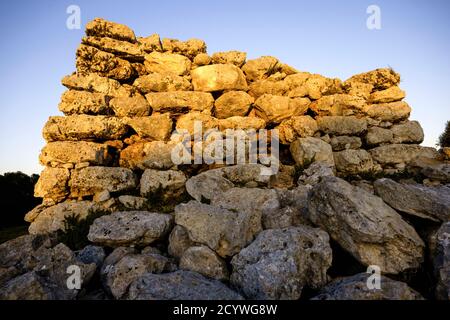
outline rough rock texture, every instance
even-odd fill
[[[179,265],[181,269],[193,271],[203,275],[207,277],[219,280],[228,280],[229,274],[225,261],[220,258],[214,251],[205,246],[194,246],[189,248],[185,251],[181,257]]]
[[[376,194],[382,198],[385,202],[398,211],[420,217],[421,218],[444,221],[450,220],[450,188],[446,187],[427,187],[417,184],[402,184],[385,178],[375,181],[374,186]]]
[[[133,244],[138,245],[148,245],[162,238],[167,235],[171,228],[173,219],[170,215],[143,211],[129,211],[127,212],[116,212],[110,215],[106,215],[99,218],[94,221],[89,230],[88,239],[94,243],[114,247]]]
[[[328,177],[315,186],[310,196],[309,213],[309,219],[315,224],[326,230],[335,241],[364,265],[379,265],[382,272],[396,274],[406,269],[418,267],[423,260],[423,252],[424,244],[412,226],[402,220],[401,216],[388,206],[379,198],[361,189],[354,187],[345,181],[335,177]]]
[[[312,300],[421,300],[423,299],[421,295],[406,284],[401,282],[389,279],[389,278],[382,275],[380,281],[381,289],[370,289],[367,284],[370,274],[366,273],[360,273],[353,276],[335,280],[320,291],[319,295],[315,296]]]
[[[334,161],[336,166],[336,170],[340,171],[341,173],[346,174],[353,175],[371,171],[374,167],[373,163],[372,158],[368,152],[364,150],[352,150],[351,149],[332,153],[334,154]]]
[[[255,101],[255,105],[256,115],[260,117],[269,123],[279,123],[284,120],[293,116],[303,115],[306,111],[310,102],[308,98],[292,98],[267,94],[264,94]]]
[[[214,64],[211,65],[199,67],[191,71],[192,83],[194,90],[199,91],[210,92],[224,90],[247,90],[247,83],[243,72],[237,66],[230,64]]]
[[[327,282],[327,270],[331,265],[331,249],[328,242],[329,238],[327,233],[319,229],[315,229],[305,226],[282,229],[276,229],[266,230],[260,233],[253,243],[244,249],[232,259],[233,271],[231,275],[231,283],[242,291],[247,298],[254,299],[298,299],[305,285],[315,288],[319,288]]]
[[[331,166],[335,166],[332,149],[330,145],[322,140],[317,138],[309,137],[307,138],[300,138],[294,141],[290,146],[290,150],[293,158],[297,164],[302,166],[315,161],[321,161],[326,163]]]
[[[430,248],[432,259],[433,266],[435,275],[437,280],[435,291],[435,295],[437,299],[444,300],[450,300],[450,222],[446,222],[432,235],[430,243]]]
[[[255,99],[243,91],[229,91],[220,96],[215,102],[215,116],[218,118],[223,119],[235,116],[246,116],[250,109],[251,105]]]
[[[137,279],[130,285],[129,292],[127,298],[133,300],[241,300],[242,298],[239,294],[233,291],[219,281],[209,279],[197,273],[189,271],[177,271],[172,273],[158,274],[148,273]]]

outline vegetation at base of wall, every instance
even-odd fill
[[[444,131],[439,137],[439,139],[437,145],[441,147],[442,148],[446,147],[450,147],[450,121],[447,121],[446,126]]]

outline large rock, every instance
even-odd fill
[[[202,201],[204,199],[208,200],[212,199],[215,194],[221,194],[227,190],[231,189],[234,185],[231,181],[224,177],[223,171],[219,169],[214,169],[199,174],[188,179],[186,183],[186,189],[190,196],[191,196],[198,201]]]
[[[431,236],[430,243],[430,249],[432,262],[435,276],[437,280],[435,291],[435,298],[442,300],[450,300],[450,222],[446,222]]]
[[[423,142],[424,137],[424,133],[422,128],[419,123],[420,122],[414,121],[410,121],[400,124],[394,125],[391,129],[393,134],[393,138],[392,142],[397,144],[402,143],[415,143],[419,144]]]
[[[180,196],[184,190],[184,186],[186,181],[186,176],[182,171],[172,170],[161,171],[152,169],[146,169],[143,174],[140,181],[140,192],[143,197],[156,199],[160,197],[164,199],[176,198]]]
[[[450,188],[446,187],[428,187],[418,184],[402,184],[389,179],[384,178],[375,181],[374,186],[376,194],[382,198],[387,203],[396,210],[412,215],[427,219],[446,221],[450,220]]]
[[[402,101],[398,102],[387,103],[377,104],[370,104],[364,107],[364,112],[367,116],[376,120],[383,121],[396,122],[407,119],[411,112],[411,107],[405,102]]]
[[[373,288],[369,288],[367,283],[371,281],[369,278],[372,274],[364,273],[360,273],[353,276],[341,278],[334,281],[321,290],[319,294],[312,299],[315,300],[423,300],[422,296],[417,292],[409,287],[406,283],[396,281],[381,275],[380,282],[381,289]]]
[[[287,76],[284,80],[288,85],[290,90],[288,93],[288,97],[308,97],[313,100],[319,99],[323,96],[332,95],[337,94],[342,92],[342,85],[340,80],[338,79],[327,78],[323,76],[316,74],[312,74],[304,72],[298,72]]]
[[[303,171],[301,176],[298,179],[298,183],[299,185],[303,184],[308,185],[314,185],[320,182],[323,177],[334,176],[334,168],[328,163],[320,161],[316,161]]]
[[[238,294],[230,289],[218,280],[209,279],[197,273],[190,271],[180,271],[182,270],[171,273],[157,274],[148,273],[134,281],[130,286],[127,298],[131,300],[240,300],[243,298]]]
[[[255,102],[255,107],[256,115],[263,119],[269,123],[279,123],[293,116],[297,116],[302,115],[307,111],[310,101],[309,99],[305,98],[291,98],[283,96],[277,96],[268,94],[264,94],[258,98]]]
[[[86,24],[86,33],[88,36],[107,37],[120,40],[128,41],[132,43],[136,42],[136,38],[132,29],[131,29],[125,25],[112,22],[105,20],[101,18],[96,18]]]
[[[41,234],[54,232],[60,230],[65,230],[65,220],[69,217],[73,217],[79,220],[82,220],[93,214],[102,210],[102,208],[96,206],[93,202],[87,201],[79,201],[75,202],[65,202],[49,207],[38,207],[26,214],[24,221],[31,222],[28,230],[30,234]]]
[[[109,215],[102,216],[94,221],[89,230],[88,239],[94,243],[107,246],[116,247],[127,245],[148,245],[165,237],[171,229],[173,219],[170,215],[144,211],[128,211],[126,212],[116,212]]]
[[[183,133],[185,131],[191,135],[194,135],[196,131],[196,124],[197,122],[202,131],[202,134],[211,129],[218,129],[219,125],[219,120],[216,118],[204,113],[196,112],[191,112],[186,114],[181,115],[177,120],[176,129],[179,133]]]
[[[243,72],[237,66],[230,64],[214,64],[205,66],[199,67],[191,71],[192,83],[194,90],[199,91],[211,92],[225,90],[247,90],[247,83]]]
[[[138,90],[145,94],[152,92],[161,92],[182,91],[186,91],[191,90],[191,84],[187,78],[171,73],[167,72],[162,74],[160,73],[154,73],[147,75],[141,76],[134,81],[133,85],[138,88]]]
[[[149,52],[158,51],[160,52],[164,50],[162,50],[162,46],[159,34],[155,33],[147,37],[138,37],[137,40],[140,45],[145,52]]]
[[[145,139],[149,139],[163,141],[169,139],[172,131],[173,123],[169,115],[169,114],[157,114],[147,117],[136,117],[128,119],[125,121],[141,138]]]
[[[209,248],[205,246],[194,246],[187,249],[183,254],[181,258],[179,263],[180,269],[188,270],[196,272],[205,276],[211,278],[219,280],[227,280],[229,277],[229,273],[225,261],[219,257],[216,253]]]
[[[155,52],[145,55],[145,59],[144,63],[146,70],[150,73],[170,73],[176,75],[183,75],[188,74],[191,67],[191,61],[186,57],[182,55],[173,53],[163,53],[154,51]]]
[[[68,140],[72,141],[83,140],[115,140],[120,139],[127,133],[128,129],[126,125],[118,118],[114,117],[82,115],[73,115],[68,117],[56,116],[49,117],[49,118],[43,129],[43,136],[48,141],[55,141]]]
[[[320,116],[355,116],[363,114],[363,112],[366,102],[363,98],[357,96],[346,94],[335,94],[333,95],[328,95],[324,96],[317,100],[311,103],[310,108],[315,113]]]
[[[313,136],[318,130],[317,121],[310,116],[306,115],[304,116],[294,116],[281,122],[282,123],[278,126],[280,142],[284,144],[288,144],[292,142],[298,138],[304,138]]]
[[[120,152],[120,161],[119,159],[120,166],[132,169],[168,169],[174,166],[171,155],[175,144],[171,142],[155,141],[149,142],[139,142],[128,146]]]
[[[201,53],[206,53],[206,44],[203,40],[192,38],[186,41],[182,41],[175,39],[164,38],[162,41],[162,47],[164,51],[181,54],[188,57],[188,58],[193,59],[197,55]]]
[[[240,67],[245,63],[247,54],[243,52],[233,50],[231,51],[221,52],[217,52],[213,53],[212,57],[212,63],[215,64],[232,64],[238,66],[236,67]]]
[[[389,88],[384,90],[378,91],[373,92],[370,96],[368,100],[372,103],[386,103],[398,101],[402,100],[405,96],[405,92],[402,90],[397,86],[393,86]]]
[[[364,119],[360,119],[353,116],[343,117],[345,116],[326,116],[317,118],[317,123],[319,130],[326,134],[337,135],[337,136],[348,135],[359,135],[367,130],[367,121]]]
[[[417,145],[399,144],[391,144],[382,146],[369,150],[373,160],[383,165],[392,165],[404,163],[408,163],[416,159],[421,157],[434,159],[438,158],[439,154],[434,148],[430,147],[425,147]]]
[[[144,58],[144,52],[140,46],[136,43],[132,43],[125,41],[114,39],[112,38],[93,36],[82,37],[82,43],[99,49],[103,51],[111,53],[121,58],[132,61],[142,61]]]
[[[105,77],[99,76],[98,74],[92,73],[85,75],[75,73],[70,75],[65,76],[61,81],[63,85],[70,89],[87,91],[97,93],[101,93],[113,97],[126,96],[130,96],[133,90],[131,88],[121,85],[119,81]]]
[[[310,195],[308,218],[315,224],[326,230],[335,241],[343,248],[364,265],[378,265],[383,273],[396,274],[406,269],[418,267],[423,260],[424,244],[412,226],[405,222],[400,215],[382,201],[382,199],[371,194],[362,189],[353,186],[341,179],[334,177],[327,177],[314,187]]]
[[[235,116],[246,116],[250,109],[251,105],[254,101],[254,98],[250,96],[250,95],[243,91],[230,91],[221,95],[215,102],[215,116],[220,119],[223,119]]]
[[[393,138],[393,134],[392,130],[384,128],[378,127],[370,127],[367,132],[365,139],[366,143],[370,146],[376,146],[382,144],[388,144],[392,142]]]
[[[34,193],[34,197],[40,197],[46,199],[51,199],[56,202],[62,201],[68,194],[68,183],[70,176],[70,172],[68,169],[60,168],[47,168],[42,171],[38,181],[35,186]]]
[[[58,107],[60,111],[67,115],[76,114],[83,114],[102,115],[110,113],[110,109],[108,104],[108,100],[106,95],[99,93],[93,93],[85,91],[69,90],[64,92],[62,96]]]
[[[339,151],[351,149],[358,149],[362,146],[362,142],[360,138],[359,137],[351,136],[335,136],[331,138],[330,143],[332,147],[333,151]]]
[[[39,157],[40,163],[45,166],[62,166],[65,164],[69,164],[88,163],[92,165],[106,165],[110,164],[113,158],[113,149],[107,145],[98,143],[83,141],[56,141],[49,143],[43,148]]]
[[[72,172],[70,184],[71,196],[74,197],[80,197],[94,195],[99,192],[106,190],[110,192],[122,192],[134,189],[137,185],[137,179],[134,173],[130,169],[115,167],[85,167],[87,168],[77,169]]]
[[[317,289],[324,285],[327,281],[327,269],[331,266],[332,254],[327,233],[319,229],[303,226],[281,229],[266,230],[260,233],[254,242],[232,258],[233,272],[230,279],[232,284],[240,289],[248,299],[290,299],[295,300],[299,298],[304,286]]]
[[[135,94],[134,96],[130,97],[127,96],[115,97],[109,101],[109,104],[113,110],[115,115],[119,117],[141,117],[148,116],[151,112],[151,108],[148,102],[143,96],[139,94]]]
[[[253,81],[265,79],[271,75],[271,74],[276,72],[281,66],[279,62],[276,58],[269,56],[263,56],[256,59],[249,60],[241,67],[249,81]]]
[[[255,99],[265,94],[277,95],[280,96],[284,95],[289,90],[289,86],[287,85],[285,81],[281,81],[276,79],[268,78],[269,79],[259,80],[252,82],[249,86],[249,94],[255,98]],[[300,96],[295,96],[298,97]]]
[[[161,92],[147,93],[146,98],[154,111],[161,112],[176,112],[187,111],[191,110],[198,111],[211,110],[213,106],[214,100],[210,93],[186,91],[174,91],[170,92]]]
[[[304,166],[316,161],[322,161],[330,165],[330,166],[334,166],[334,161],[332,149],[330,145],[319,138],[308,137],[306,138],[300,138],[291,143],[290,147],[290,151],[295,162],[300,166]]]
[[[127,254],[116,263],[109,268],[105,281],[105,285],[109,292],[117,299],[122,298],[126,293],[130,284],[135,280],[147,273],[161,273],[165,271],[169,271],[171,267],[169,259],[157,254]]]
[[[76,62],[77,73],[84,75],[91,73],[95,73],[101,76],[110,78],[121,81],[130,79],[134,73],[133,67],[129,61],[116,57],[114,54],[102,51],[94,47],[81,44],[78,48],[76,54],[77,57]]]
[[[182,226],[188,231],[189,237],[192,241],[206,245],[217,253],[220,257],[228,257],[237,253],[252,241],[255,235],[255,228],[253,224],[253,216],[246,213],[219,208],[195,201],[191,201],[185,204],[180,204],[175,207],[175,223]]]
[[[334,152],[334,161],[336,166],[336,170],[346,175],[353,175],[370,172],[374,169],[374,166],[371,155],[365,150],[361,149],[357,150],[350,150],[346,150],[338,152]]]
[[[438,181],[444,184],[446,183],[450,183],[450,163],[441,161],[440,159],[418,158],[409,163],[407,168],[408,172],[414,173],[418,175],[422,175],[434,181]]]
[[[380,68],[371,71],[355,75],[345,81],[352,82],[359,82],[364,83],[371,84],[375,90],[384,90],[396,85],[400,82],[400,75],[393,70],[389,68]]]
[[[263,119],[256,117],[233,116],[226,119],[219,119],[218,123],[220,131],[224,131],[228,129],[239,130],[246,130],[253,129],[257,131],[266,127],[266,123]]]

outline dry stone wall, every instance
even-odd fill
[[[35,189],[35,196],[44,198],[43,204],[27,214],[25,220],[31,223],[28,237],[51,234],[66,229],[65,221],[71,216],[81,220],[98,215],[89,228],[88,240],[97,247],[89,246],[79,253],[86,263],[100,259],[99,268],[105,294],[112,298],[147,299],[197,298],[238,299],[299,299],[305,287],[322,293],[319,298],[360,298],[421,299],[421,295],[402,282],[387,279],[389,287],[381,293],[360,290],[365,275],[357,274],[340,282],[330,283],[329,270],[334,262],[330,240],[334,241],[361,266],[378,265],[383,273],[400,275],[407,270],[420,268],[425,258],[427,241],[401,214],[441,224],[450,219],[450,194],[446,186],[450,181],[450,166],[436,149],[419,145],[425,137],[419,122],[409,120],[411,110],[400,87],[400,75],[391,69],[383,68],[355,75],[344,81],[298,70],[270,56],[247,60],[246,52],[232,51],[207,54],[205,42],[197,39],[186,40],[162,39],[157,34],[138,38],[129,27],[96,18],[86,25],[86,34],[76,53],[76,72],[63,78],[62,83],[68,90],[62,94],[59,110],[65,115],[50,117],[42,130],[46,143],[38,159],[44,168]],[[279,140],[279,169],[274,175],[260,175],[265,165],[253,163],[226,165],[214,163],[176,164],[171,153],[181,141],[172,133],[184,130],[194,134],[196,121],[201,121],[202,130],[215,128],[223,133],[230,129],[268,129]],[[374,179],[408,174],[422,177],[420,186],[412,186],[387,179]],[[439,297],[449,293],[450,284],[441,276],[439,283]],[[208,143],[189,141],[192,149],[203,150]],[[14,296],[14,287],[7,282],[4,297]],[[106,259],[102,247],[115,249]],[[266,136],[271,153],[276,141]],[[17,241],[17,247],[32,240],[25,238]],[[29,283],[40,282],[26,272]],[[395,195],[412,200],[395,202]],[[6,249],[0,247],[0,265]],[[436,266],[436,273],[444,267]]]

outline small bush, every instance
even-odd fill
[[[439,137],[438,146],[440,146],[442,148],[446,147],[450,147],[450,121],[447,121],[446,126],[444,131]]]

